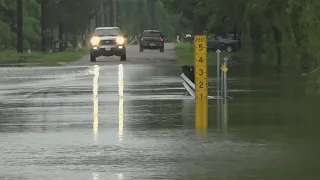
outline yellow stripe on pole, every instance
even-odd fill
[[[194,53],[195,79],[195,83],[196,89],[195,87],[196,95],[196,127],[198,130],[201,129],[207,129],[208,123],[208,101],[207,68],[207,40],[206,35],[196,35],[194,39]]]

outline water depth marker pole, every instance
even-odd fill
[[[219,49],[218,48],[216,52],[217,54],[217,83],[216,81],[217,85],[217,98],[221,97],[220,96],[220,56],[221,50]]]
[[[195,80],[196,102],[196,128],[199,129],[207,129],[208,123],[208,97],[207,76],[207,39],[206,35],[195,35],[194,40],[194,60],[195,72],[194,70],[195,76]]]
[[[98,111],[99,111],[98,94],[98,82],[100,71],[100,69],[98,65],[94,65],[94,67],[91,73],[94,74],[93,83],[93,96],[94,112],[93,111],[94,116],[93,129],[94,140],[97,141],[98,141],[99,127],[99,122],[98,115],[99,117]]]
[[[124,119],[123,116],[123,100],[124,92],[123,94],[124,84],[124,79],[123,81],[124,75],[123,66],[124,65],[120,64],[118,66],[118,82],[119,100],[119,114],[118,112],[119,119],[118,136],[120,141],[122,140],[123,134]]]
[[[217,56],[217,77],[216,81],[217,91],[217,124],[219,128],[220,126],[220,117],[221,109],[220,105],[221,103],[220,96],[221,98],[220,83],[221,79],[220,78],[220,56],[221,50],[219,49],[216,50]]]
[[[223,83],[222,90],[223,94],[223,98],[226,99],[228,98],[227,89],[227,73],[228,69],[227,65],[228,57],[226,57],[225,56],[224,61],[223,65],[220,68],[222,72],[222,77]]]

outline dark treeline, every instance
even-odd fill
[[[78,39],[88,36],[94,27],[101,25],[117,25],[128,35],[137,35],[141,30],[149,28],[157,28],[163,31],[167,38],[173,39],[177,34],[189,31],[197,32],[206,30],[213,33],[243,33],[241,53],[245,59],[251,59],[256,63],[270,63],[284,68],[289,67],[299,68],[304,67],[313,68],[318,66],[320,37],[320,14],[318,10],[320,1],[312,0],[267,0],[261,1],[249,0],[156,0],[154,9],[150,4],[154,0],[62,0],[57,3],[53,0],[23,0],[24,40],[24,49],[41,49],[41,1],[45,4],[46,34],[47,46],[54,40],[69,39],[75,46]],[[1,48],[8,49],[16,47],[16,0],[0,0],[0,42]],[[112,3],[116,2],[115,7]]]
[[[158,28],[162,30],[169,39],[175,36],[175,26],[179,20],[178,16],[168,13],[164,7],[163,1],[157,0],[148,0],[81,0],[23,0],[23,36],[24,34],[23,46],[24,50],[28,49],[37,50],[41,50],[42,30],[45,29],[44,34],[45,38],[46,50],[50,49],[54,42],[68,40],[75,47],[83,37],[87,38],[95,27],[100,26],[120,26],[123,32],[131,36],[138,35],[143,29],[150,28]],[[0,0],[0,45],[2,49],[12,49],[16,48],[17,40],[17,0]]]
[[[182,25],[186,28],[192,27],[193,32],[204,30],[217,33],[243,33],[242,44],[242,53],[245,58],[251,59],[256,63],[267,63],[280,66],[282,69],[290,67],[295,69],[298,68],[314,68],[318,65],[320,52],[317,47],[320,45],[320,25],[320,14],[318,11],[320,5],[320,1],[312,0],[265,0],[261,1],[253,0],[176,0],[168,0],[165,5],[170,9],[172,13],[180,14]]]
[[[50,48],[51,43],[55,40],[62,39],[69,39],[67,35],[72,35],[72,39],[76,37],[76,35],[81,35],[88,27],[89,20],[93,18],[95,14],[94,14],[93,10],[95,6],[95,0],[89,0],[66,1],[64,0],[57,2],[57,0],[23,0],[23,42],[23,48],[28,49],[39,50],[41,47],[42,24],[43,25],[46,45]],[[17,38],[16,34],[17,30],[17,1],[13,0],[2,0],[0,3],[0,44],[3,49],[11,49],[16,47]],[[43,21],[40,17],[44,17]]]

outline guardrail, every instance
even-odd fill
[[[208,95],[208,99],[226,99],[224,98],[232,99],[232,97],[228,96],[227,89],[228,80],[227,75],[228,67],[228,63],[229,57],[224,57],[221,61],[220,55],[221,51],[219,49],[216,51],[217,55],[217,68],[216,83],[217,91],[216,89],[217,94],[216,96],[212,96]],[[181,67],[182,73],[181,72],[182,83],[188,94],[189,95],[195,98],[196,91],[195,82],[195,77],[194,66],[189,66],[185,65]]]

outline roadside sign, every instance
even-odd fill
[[[228,70],[229,69],[225,66],[223,64],[220,68],[223,72],[227,72]]]
[[[196,127],[199,128],[207,128],[207,117],[208,101],[207,68],[207,39],[206,35],[195,35],[194,40],[194,55],[195,77],[196,105]]]

